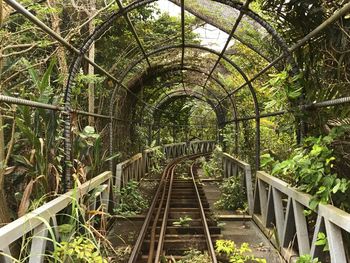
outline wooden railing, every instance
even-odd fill
[[[71,204],[73,200],[78,200],[83,198],[94,190],[93,198],[88,201],[87,207],[92,207],[96,209],[96,204],[99,203],[104,212],[108,211],[110,190],[112,174],[111,172],[105,172],[100,175],[85,183],[75,189],[68,192],[60,196],[29,213],[1,228],[0,229],[0,251],[4,252],[0,257],[0,262],[13,262],[10,250],[10,246],[16,241],[25,237],[30,241],[30,237],[26,234],[31,234],[32,238],[29,257],[25,262],[34,263],[43,262],[45,257],[45,251],[48,240],[53,239],[59,241],[60,239],[57,222],[57,217],[61,213]]]
[[[317,258],[322,262],[329,262],[325,259],[329,256],[332,263],[343,263],[350,262],[349,255],[350,249],[346,247],[343,238],[350,233],[350,214],[331,205],[319,204],[317,211],[311,213],[308,217],[305,212],[310,210],[310,204],[311,196],[301,192],[290,186],[285,182],[264,172],[257,172],[255,190],[253,219],[264,233],[279,250],[284,258],[289,262],[294,262],[299,255],[310,254],[313,258]],[[329,252],[323,252],[323,246],[315,245],[320,232],[325,234],[329,248]]]
[[[224,178],[228,178],[233,176],[237,177],[238,175],[242,180],[242,186],[245,186],[246,193],[247,197],[248,207],[248,211],[250,215],[253,213],[253,189],[252,185],[251,166],[248,164],[233,157],[226,153],[222,153],[222,162],[223,176]]]

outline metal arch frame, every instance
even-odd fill
[[[161,106],[169,100],[172,99],[179,97],[185,97],[194,98],[202,101],[207,103],[213,110],[217,116],[217,120],[219,120],[220,113],[214,108],[214,103],[209,99],[205,96],[203,96],[203,94],[196,91],[179,89],[172,91],[168,93],[164,93],[165,96],[159,99],[155,104],[156,106],[153,112],[153,116]]]
[[[59,36],[29,12],[26,9],[22,10],[22,13],[33,22],[41,27],[47,33],[55,37],[58,41],[62,43],[71,50],[72,50],[79,55],[71,65],[70,72],[68,79],[64,96],[64,106],[66,111],[70,112],[71,108],[71,89],[74,83],[75,77],[83,59],[87,60],[91,64],[100,70],[110,78],[115,81],[120,83],[122,87],[127,88],[122,85],[118,80],[102,68],[92,61],[88,59],[85,55],[91,44],[100,36],[107,31],[109,27],[115,19],[119,18],[124,13],[126,13],[137,8],[156,1],[157,0],[141,0],[143,1],[134,2],[129,5],[122,10],[120,10],[95,29],[95,30],[86,40],[79,51],[76,49],[61,37]],[[64,121],[64,137],[65,163],[68,168],[71,161],[71,118],[68,114]],[[64,184],[70,186],[71,173],[70,169],[65,169],[65,173]],[[10,0],[5,1],[12,6],[15,5],[19,9],[23,8],[16,1]],[[110,130],[112,131],[113,122],[111,118],[111,125]],[[112,145],[111,143],[110,148],[113,152]]]
[[[77,69],[80,65],[82,59],[84,59],[93,66],[114,81],[118,82],[118,80],[97,64],[90,60],[84,55],[89,46],[89,41],[93,41],[107,30],[112,21],[118,16],[114,14],[106,21],[97,28],[90,36],[82,47],[81,52],[47,26],[27,10],[20,4],[14,0],[6,0],[4,1],[32,22],[37,25],[49,35],[53,37],[71,51],[79,55],[72,64],[70,77],[73,76],[70,80],[70,85],[74,79]],[[346,3],[343,7],[339,9],[332,15],[315,29],[294,44],[291,48],[287,49],[288,52],[280,56],[273,61],[265,68],[248,81],[251,82],[258,78],[277,63],[298,48],[303,46],[310,40],[330,25],[350,11],[350,3]],[[65,121],[64,133],[65,141],[65,164],[69,165],[70,161],[71,148],[70,143],[70,118],[68,117]],[[248,13],[254,15],[253,19],[258,22],[257,18],[265,24],[264,28],[270,32],[268,29],[269,28],[276,33],[271,35],[279,37],[275,30],[264,20],[250,10]],[[65,95],[65,108],[70,109],[70,86],[67,84]],[[132,9],[145,5],[145,4],[154,2],[155,0],[144,1],[146,0],[131,4],[127,7],[133,7]],[[229,6],[234,5],[240,5],[240,3],[222,0],[221,1],[215,0],[214,1],[220,2]],[[65,170],[64,182],[66,179],[70,181],[70,171],[66,169]],[[248,84],[248,82],[246,82],[241,88]],[[281,43],[285,44],[283,38]],[[68,99],[67,101],[66,94],[68,94]],[[111,126],[112,124],[112,118],[111,120]]]
[[[84,55],[87,51],[91,44],[93,42],[100,36],[107,31],[111,23],[122,15],[137,8],[156,1],[157,0],[143,0],[141,1],[132,3],[123,9],[114,14],[102,24],[97,28],[95,29],[94,33],[90,35],[80,50],[79,55],[72,65],[71,68],[70,73],[67,84],[64,98],[64,102],[66,110],[70,110],[70,98],[71,88],[74,83],[74,79],[80,66],[82,60],[85,56]],[[67,116],[65,120],[64,134],[65,140],[65,160],[68,165],[70,161],[71,149],[70,137],[71,121],[70,116]],[[255,165],[259,166],[260,158],[260,138],[256,141],[256,149],[257,147],[256,156],[257,160]],[[259,113],[259,109],[256,109],[256,116],[257,114],[256,123],[256,137],[260,137],[259,118],[258,117]],[[113,122],[111,117],[110,128],[111,133],[110,136],[110,151],[113,152],[112,138]],[[264,23],[260,23],[269,33],[270,31],[265,27],[269,25],[262,19],[257,16],[256,17]],[[70,184],[70,173],[69,169],[66,169],[66,178]],[[118,84],[129,91],[127,87],[123,86],[122,83],[115,78],[113,78]],[[279,35],[271,28],[274,34],[270,34],[274,37]],[[253,94],[253,99],[256,108],[256,95]],[[247,79],[246,83],[251,90],[251,86]],[[255,13],[249,11],[248,15],[255,14]],[[229,3],[224,3],[237,9]],[[256,20],[253,16],[252,18]],[[111,113],[112,116],[112,110]]]
[[[252,85],[248,78],[240,67],[236,64],[233,61],[223,54],[221,57],[228,63],[237,70],[237,71],[243,78],[247,84],[253,100],[254,105],[254,109],[256,117],[255,119],[256,125],[256,141],[255,145],[256,155],[256,163],[255,163],[257,170],[260,165],[260,111],[256,94],[255,90]],[[220,53],[216,51],[209,48],[194,44],[185,44],[186,48],[194,49],[198,49],[209,53],[220,57]],[[149,56],[165,51],[169,51],[167,50],[182,48],[182,44],[176,45],[165,46],[148,53],[148,57]],[[128,74],[137,64],[141,63],[144,59],[142,58],[132,64],[127,71],[123,73],[121,80],[122,82]],[[119,87],[119,84],[117,84],[114,90],[111,98],[110,109],[111,117],[114,110],[113,103],[116,92]],[[226,98],[230,95],[228,95],[224,98]],[[222,99],[220,102],[224,100]]]
[[[235,125],[235,138],[234,136],[235,144],[235,151],[237,155],[239,152],[238,137],[239,129],[239,123],[238,121],[233,121]],[[230,96],[229,98],[233,109],[233,112],[234,120],[238,120],[239,119],[237,113],[238,112],[236,103],[235,103],[234,99]],[[196,68],[188,67],[184,67],[182,70],[185,70],[197,72],[204,75],[208,76],[208,73],[202,70]],[[217,84],[222,87],[222,88],[228,95],[228,91],[223,83],[218,79],[213,76],[211,76],[211,80],[212,80]],[[168,71],[173,72],[181,70],[181,68],[175,66],[172,68],[166,68],[159,71],[159,73],[168,73]],[[207,87],[203,87],[205,86],[197,83],[191,83],[187,81],[186,82],[186,83],[196,85],[201,87],[205,90],[212,91]],[[214,107],[218,108],[219,104],[222,112],[223,110],[223,106],[222,108],[221,102],[220,102]],[[155,90],[150,96],[145,99],[144,97],[144,100],[148,101],[148,98],[152,96],[157,91]],[[218,126],[226,125],[228,123],[226,122],[222,123],[218,123]],[[220,101],[216,96],[214,93],[213,95],[216,101]],[[179,82],[175,82],[174,84],[180,84]],[[167,85],[169,84],[167,83],[163,83]],[[145,104],[142,105],[145,106]]]
[[[168,50],[182,48],[182,45],[171,45],[169,46],[165,46],[152,51],[148,53],[148,57]],[[209,48],[194,44],[186,44],[185,46],[186,48],[197,49],[219,56],[220,54],[216,51]],[[240,67],[227,57],[228,56],[223,55],[222,58],[237,70],[238,72],[243,78],[246,82],[249,81],[247,77]],[[129,67],[123,74],[121,78],[121,82],[123,82],[126,77],[136,65],[142,62],[143,62],[144,58],[140,58],[140,59],[136,61],[132,64]],[[254,88],[252,86],[249,82],[248,86],[252,94],[254,94],[253,97],[254,105],[256,109],[255,113],[258,117],[259,113],[258,104]],[[114,110],[113,107],[112,103],[113,103],[116,92],[119,87],[119,83],[115,87],[111,97],[110,106],[110,113],[112,114]],[[229,97],[229,95],[228,94],[225,98]],[[224,100],[222,99],[219,101],[221,102]]]
[[[177,65],[174,65],[167,68],[164,68],[156,72],[158,73],[157,76],[164,74],[168,74],[166,73],[171,72],[184,71],[182,70],[194,72],[208,76],[208,73],[200,69],[186,66],[182,68]],[[218,79],[212,76],[211,75],[211,80],[213,81],[224,90],[227,95],[229,93],[224,84]],[[220,98],[217,97],[215,93],[214,93],[209,89],[200,84],[195,83],[197,84],[196,85],[203,87],[209,92],[211,93],[221,106]],[[229,97],[231,103],[233,107],[235,112],[234,114],[236,117],[237,107],[235,103],[232,98],[233,97]]]
[[[196,99],[204,102],[208,104],[216,115],[216,120],[217,126],[220,121],[218,120],[222,119],[219,117],[220,115],[215,108],[213,102],[201,93],[194,91],[191,90],[187,91],[183,89],[179,89],[168,93],[162,93],[165,95],[162,99],[161,97],[156,104],[155,103],[156,107],[153,112],[153,117],[156,121],[157,118],[157,122],[156,126],[160,128],[161,128],[160,123],[161,116],[159,115],[158,117],[156,116],[155,115],[160,107],[168,102],[170,103],[180,98],[185,97]],[[225,118],[224,114],[222,117]]]
[[[218,58],[210,72],[205,84],[206,85],[210,77],[214,72],[220,62],[220,61],[224,55],[232,38],[242,19],[244,15],[244,13],[243,11],[248,8],[251,1],[252,0],[246,0],[245,4],[244,5],[241,10],[240,9],[239,15],[236,20],[226,41],[226,42]]]
[[[181,69],[181,67],[175,66],[176,67],[159,70],[159,72],[163,72],[165,73],[168,71],[172,71],[187,70],[197,72],[201,74],[206,74],[204,75],[208,76],[208,73],[202,70],[196,68],[190,67],[187,66]],[[224,91],[227,95],[229,92],[226,88],[224,84],[219,80],[213,76],[210,76],[210,79],[217,83]],[[238,118],[237,112],[238,112],[236,103],[234,101],[230,95],[229,99],[233,108],[233,114],[235,119],[239,119]],[[238,139],[239,123],[235,121],[235,131],[236,129],[235,142],[236,146],[235,149],[238,154],[239,149],[238,144]],[[127,76],[127,75],[137,64],[142,62],[144,60],[140,59],[139,60],[133,63],[125,73],[124,72],[123,79]],[[218,106],[222,107],[221,104],[222,100],[218,99],[215,94],[213,95],[218,102],[218,104],[214,106],[218,107]],[[115,90],[112,96],[111,102],[114,100],[115,94]],[[207,90],[213,94],[207,87],[202,86],[203,88]],[[111,103],[110,108],[113,112],[114,110],[113,106],[114,107]],[[160,52],[165,51],[161,48],[157,53]],[[148,103],[144,103],[144,105],[148,105]],[[117,85],[115,88],[117,89]]]
[[[224,118],[218,118],[219,123],[223,123],[222,120],[226,121],[226,115],[223,107],[218,108],[215,108],[214,100],[213,102],[209,97],[204,94],[194,90],[190,89],[182,89],[182,91],[190,97],[194,94],[197,94],[198,97],[199,93],[201,97],[205,98],[205,100],[210,101],[210,105],[212,106],[214,111],[216,111],[218,116],[222,116]],[[187,81],[185,82],[165,82],[160,88],[160,89],[164,89],[164,88],[169,86],[170,85],[175,85],[183,83],[185,84],[189,84],[196,85],[199,87],[203,87],[202,85]],[[178,90],[173,90],[169,89],[170,92],[164,91],[163,90],[161,95],[164,95],[164,97],[169,97],[168,95],[176,91],[178,92]],[[156,103],[153,109],[152,113],[157,110],[159,110],[159,108]],[[154,95],[154,91],[148,98],[149,98]],[[215,98],[216,102],[219,99]]]

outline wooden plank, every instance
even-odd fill
[[[292,198],[289,197],[288,200],[287,209],[286,213],[285,222],[283,230],[283,238],[281,244],[282,247],[287,248],[291,247],[293,243],[294,238],[296,233],[295,220],[293,207],[293,203]]]
[[[270,228],[274,226],[275,222],[275,210],[273,197],[273,193],[272,186],[269,186],[267,202],[266,213],[264,219],[263,217],[263,221],[264,227],[266,227]]]
[[[250,165],[246,165],[244,168],[244,170],[246,186],[247,197],[249,214],[251,215],[253,214],[254,206],[254,198],[252,182],[251,170],[251,166]]]
[[[318,234],[321,232],[326,233],[324,224],[322,216],[318,215],[317,218],[313,235],[312,243],[311,247],[310,254],[312,257],[313,258],[318,258],[322,263],[325,259],[325,254],[327,254],[323,252],[323,247],[319,246],[316,246],[316,242],[318,237]]]
[[[46,224],[42,222],[42,224],[35,228],[34,231],[31,248],[29,259],[29,263],[40,263],[44,262],[44,256],[46,248],[47,240],[48,229]]]
[[[272,190],[273,195],[274,209],[275,214],[276,228],[278,236],[278,241],[279,245],[281,244],[283,237],[284,217],[283,207],[282,200],[282,196],[280,192],[274,188]]]
[[[303,206],[297,202],[298,201],[293,200],[293,206],[295,221],[296,231],[297,233],[298,247],[300,255],[309,254],[310,252],[310,247],[308,231],[306,218],[304,214],[304,206]]]
[[[259,196],[261,212],[263,218],[266,218],[267,198],[267,191],[266,191],[264,182],[260,180],[258,180]]]
[[[325,222],[326,234],[328,242],[330,252],[331,260],[332,263],[343,263],[347,262],[345,251],[344,244],[341,231],[341,228],[340,228],[328,220],[326,219],[323,221]]]

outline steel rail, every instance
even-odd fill
[[[162,223],[158,241],[156,253],[154,262],[160,262],[160,259],[163,248],[163,243],[164,241],[167,224],[169,213],[171,196],[173,183],[174,177],[174,170],[176,165],[174,165],[171,170],[170,175],[170,179],[169,183],[168,192],[164,213],[162,220]],[[162,205],[163,204],[159,205],[159,210],[161,210],[162,206]],[[152,232],[153,234],[153,230],[152,228]],[[153,254],[153,249],[152,252]]]
[[[141,228],[140,233],[132,251],[132,252],[128,261],[128,263],[135,263],[137,259],[139,253],[149,225],[153,214],[156,208],[157,201],[160,194],[161,192],[162,194],[162,199],[165,194],[166,182],[166,180],[169,174],[169,169],[170,169],[181,159],[178,159],[174,160],[166,166],[163,173],[160,181],[159,186],[152,201],[151,205],[146,216],[144,223]],[[159,209],[158,208],[157,215],[161,210],[161,205]],[[152,227],[152,234],[153,232],[153,225]],[[157,220],[154,221],[157,222]],[[152,246],[152,241],[151,244]]]
[[[182,161],[188,159],[194,159],[203,156],[208,155],[200,153],[181,157],[174,159],[168,164],[164,170],[161,178],[158,187],[146,216],[145,220],[141,228],[139,235],[129,258],[128,263],[134,263],[136,262],[140,252],[142,244],[146,236],[147,230],[151,222],[153,214],[156,210],[157,213],[153,219],[154,221],[152,225],[151,234],[149,253],[147,261],[149,263],[156,262],[160,262],[160,258],[167,225],[167,220],[170,204],[172,183],[173,185],[174,172],[175,166]],[[155,240],[157,224],[165,201],[166,203],[164,210],[163,220],[160,231],[157,248],[156,254],[154,255]],[[158,200],[160,194],[162,194],[161,198],[158,203]],[[168,192],[166,191],[168,183],[169,185]],[[166,193],[168,193],[166,199],[165,197]]]
[[[285,53],[281,55],[275,59],[263,69],[254,76],[239,87],[234,90],[228,95],[224,97],[221,101],[225,100],[228,97],[232,95],[247,85],[251,84],[254,81],[260,77],[265,73],[271,68],[276,65],[279,61],[289,56],[288,55],[288,54],[293,52],[297,49],[303,46],[310,40],[321,32],[333,23],[342,17],[350,12],[350,3],[348,3],[338,10],[330,17],[308,34],[297,42],[292,47],[288,48],[288,52]]]
[[[212,260],[212,263],[217,263],[217,260],[214,247],[211,238],[209,228],[207,222],[205,213],[202,202],[201,201],[200,194],[197,185],[194,175],[193,169],[194,167],[194,162],[191,166],[190,172],[191,174],[192,179],[196,194],[197,200],[199,206],[202,223],[204,227],[204,231],[206,239],[208,250],[209,253]]]

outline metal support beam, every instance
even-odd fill
[[[244,14],[244,10],[247,9],[251,1],[252,0],[246,0],[245,4],[244,4],[243,8],[240,12],[238,18],[237,18],[229,36],[214,66],[210,72],[208,77],[205,83],[205,87],[209,79],[215,70],[224,54],[225,53],[232,38],[240,23],[242,19]]]
[[[350,97],[341,97],[343,98],[338,98],[336,99],[319,102],[299,106],[297,110],[312,110],[317,108],[321,108],[335,106],[350,103]],[[283,115],[287,113],[292,113],[298,111],[295,109],[288,109],[290,110],[285,110],[269,113],[261,114],[258,118],[264,118],[276,116]],[[232,123],[238,121],[243,121],[256,119],[258,117],[256,116],[249,116],[245,117],[239,118],[232,120],[230,120],[223,123],[226,124]]]
[[[147,62],[149,67],[151,67],[151,64],[145,50],[137,33],[134,27],[134,26],[131,21],[127,12],[124,12],[124,8],[120,0],[116,0],[117,3],[119,8],[123,14],[124,17],[129,26],[132,33],[143,55]]]
[[[287,57],[288,53],[292,53],[293,52],[297,49],[303,46],[314,37],[316,36],[324,30],[333,23],[342,17],[350,12],[350,3],[347,3],[330,17],[326,20],[320,25],[311,32],[301,39],[291,47],[289,48],[287,53],[285,53],[274,60],[252,78],[244,83],[244,84],[234,90],[228,95],[224,97],[221,101],[225,100],[227,97],[232,95],[237,92],[241,89],[254,81],[260,77],[281,60]]]
[[[79,56],[82,56],[82,58],[100,72],[118,84],[127,91],[138,100],[145,104],[145,105],[150,106],[129,89],[120,81],[107,71],[93,61],[89,59],[86,55],[82,55],[81,51],[72,45],[62,37],[45,24],[35,16],[19,3],[14,0],[4,0],[7,4],[23,15],[29,20],[36,25],[46,33],[50,36],[56,40],[69,50]]]

